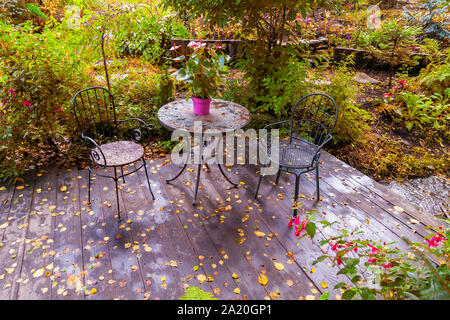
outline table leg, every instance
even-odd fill
[[[201,170],[202,168],[202,164],[199,164],[197,170],[197,178],[195,187],[194,196],[193,204],[197,203],[196,202],[198,192],[200,177]]]

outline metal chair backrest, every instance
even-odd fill
[[[92,87],[81,90],[76,93],[73,99],[73,109],[78,127],[82,135],[90,137],[97,141],[103,141],[117,140],[117,122],[115,106],[113,96],[106,88],[100,87]]]
[[[293,139],[305,139],[309,142],[317,146],[321,145],[328,135],[332,133],[336,125],[338,117],[338,109],[336,103],[333,98],[326,94],[322,93],[313,93],[305,96],[298,101],[294,106],[292,110],[290,129],[290,142],[291,144]]]

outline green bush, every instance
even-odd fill
[[[118,17],[117,26],[115,33],[115,40],[118,52],[122,54],[143,56],[151,62],[156,63],[164,62],[163,56],[168,56],[167,52],[170,47],[170,38],[189,38],[189,32],[181,20],[176,17],[170,16],[163,17],[159,14],[151,13],[148,7],[143,7],[133,12],[122,15]]]
[[[0,21],[0,67],[0,85],[3,89],[0,93],[0,180],[9,180],[21,174],[27,164],[32,162],[36,151],[49,146],[56,147],[57,141],[65,134],[72,131],[74,124],[69,109],[72,95],[79,89],[83,88],[88,82],[87,76],[83,73],[84,67],[78,55],[74,54],[74,45],[71,38],[66,35],[54,21],[48,23],[41,33],[36,33],[30,21],[20,26],[14,27]]]

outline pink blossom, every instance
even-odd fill
[[[393,267],[390,263],[386,264],[383,264],[383,266],[385,269],[389,269]]]
[[[15,93],[14,89],[11,88],[8,90],[10,94],[15,95]]]
[[[367,261],[370,263],[375,264],[376,262],[376,261],[380,260],[376,258],[372,258]]]
[[[24,101],[24,105],[30,107],[32,106],[32,102],[25,100]]]
[[[381,250],[375,247],[370,244],[366,244],[371,248],[371,254],[373,254],[377,252],[381,252]]]
[[[191,48],[203,47],[207,44],[206,43],[191,41],[187,46]]]
[[[295,236],[300,236],[301,233],[306,230],[307,219],[306,221],[306,219],[303,221],[299,224],[298,225],[295,220],[294,223],[295,224],[297,225],[297,228],[295,232],[294,233]]]
[[[393,93],[391,92],[387,92],[389,93],[384,93],[384,97],[387,98],[391,98],[393,95]]]
[[[401,86],[394,86],[392,89],[395,90],[400,89],[403,87]]]
[[[305,22],[307,24],[311,23],[310,22],[310,19],[308,17]]]

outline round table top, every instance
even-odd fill
[[[212,99],[210,109],[210,114],[206,115],[196,115],[193,111],[193,103],[191,99],[180,98],[161,107],[158,112],[158,118],[161,124],[166,128],[170,130],[186,130],[192,133],[194,132],[194,121],[202,121],[202,130],[215,129],[221,132],[225,132],[243,128],[250,122],[251,116],[249,111],[244,107],[236,103],[219,99]]]

